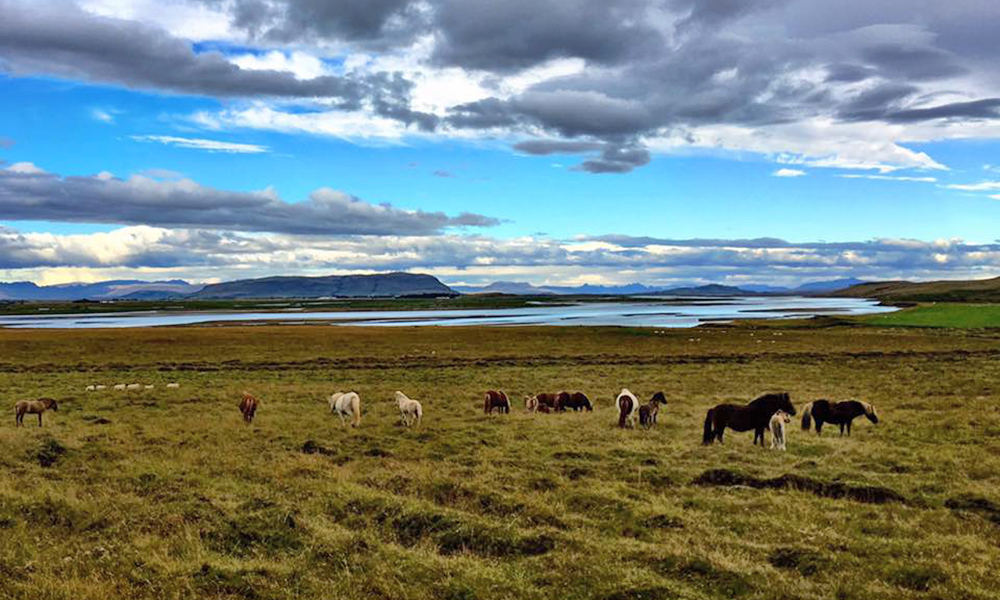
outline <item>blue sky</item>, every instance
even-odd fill
[[[997,22],[997,10],[962,2],[944,16],[929,3],[925,14],[899,13],[897,23],[855,21],[818,35],[790,0],[784,10],[712,15],[673,1],[639,33],[626,26],[579,32],[594,48],[528,31],[516,45],[491,28],[485,42],[472,45],[447,15],[464,9],[444,1],[410,31],[355,23],[343,11],[311,15],[306,2],[268,2],[253,32],[241,29],[225,6],[194,1],[163,5],[87,1],[34,4],[1,0],[0,19],[11,27],[0,49],[0,245],[8,257],[0,266],[0,279],[49,283],[119,277],[213,280],[287,273],[313,274],[402,270],[432,272],[448,282],[472,284],[511,279],[543,283],[785,283],[840,277],[925,279],[1000,276],[996,223],[1000,222],[1000,85],[975,42],[983,20]],[[747,61],[737,41],[759,34],[792,59]],[[693,74],[689,56],[716,34],[719,57]],[[509,11],[538,11],[538,19],[565,19],[564,12],[514,2]],[[624,52],[636,35],[663,45]],[[603,4],[573,0],[574,7],[600,15]],[[723,25],[688,33],[698,19]],[[848,47],[822,56],[831,38]],[[329,21],[322,31],[309,29],[316,19]]]

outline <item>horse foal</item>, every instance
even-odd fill
[[[770,448],[786,451],[786,424],[790,423],[791,419],[789,414],[782,410],[778,410],[771,418],[769,422],[769,427],[771,434],[771,443]]]

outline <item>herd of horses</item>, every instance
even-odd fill
[[[744,405],[727,403],[717,405],[708,410],[704,423],[703,444],[722,443],[726,428],[738,432],[754,431],[753,443],[764,445],[765,430],[771,433],[771,449],[786,450],[786,425],[797,412],[788,392],[765,394]],[[855,400],[834,403],[824,399],[811,402],[803,408],[802,429],[809,430],[814,420],[817,435],[821,435],[823,424],[828,423],[839,425],[841,434],[850,436],[852,420],[863,415],[873,423],[880,421],[874,405]],[[622,389],[614,402],[618,415],[617,423],[620,428],[634,428],[636,415],[642,428],[649,429],[656,424],[660,406],[667,404],[664,392],[655,392],[647,403],[641,404],[636,396],[627,389]],[[539,393],[525,397],[525,409],[529,412],[553,413],[570,410],[592,412],[595,406],[583,392],[562,391],[557,393]],[[330,412],[339,416],[342,424],[357,427],[361,421],[361,401],[359,393],[353,392],[336,392],[328,398]],[[422,405],[396,390],[394,397],[402,424],[408,427],[420,423],[423,415]],[[503,390],[488,390],[484,396],[483,411],[486,415],[511,413],[512,404]],[[244,391],[239,407],[245,421],[248,425],[253,421],[259,402],[254,396]]]
[[[722,443],[727,428],[737,432],[754,431],[753,443],[764,445],[765,430],[771,432],[771,448],[786,450],[785,426],[797,412],[788,392],[765,394],[746,404],[721,403],[708,410],[704,421],[703,444]],[[823,424],[830,423],[839,426],[841,435],[850,435],[853,421],[862,415],[875,424],[880,420],[874,405],[856,400],[833,402],[821,398],[804,406],[801,423],[803,431],[811,429],[814,421],[817,435],[821,435]],[[621,428],[634,428],[637,415],[641,427],[648,429],[656,424],[660,406],[667,403],[664,392],[655,392],[647,403],[641,405],[636,395],[624,387],[615,399],[615,407],[618,413],[617,425]],[[569,410],[593,412],[595,406],[584,392],[561,391],[557,393],[539,393],[525,397],[525,409],[529,412],[551,413]],[[336,392],[328,398],[330,412],[339,416],[342,424],[357,427],[361,421],[361,400],[358,392]],[[58,411],[58,402],[50,397],[34,400],[22,400],[15,404],[15,427],[22,427],[25,414],[37,414],[38,426],[42,426],[42,413],[48,410]],[[420,424],[424,413],[421,403],[410,398],[400,391],[395,391],[394,401],[399,411],[402,424],[408,427]],[[501,390],[490,390],[485,393],[483,407],[484,414],[510,414],[512,406],[508,396]],[[260,402],[253,394],[244,391],[238,406],[246,425],[252,423]],[[165,386],[175,390],[180,385],[172,383]],[[99,386],[88,386],[86,390],[91,391]]]

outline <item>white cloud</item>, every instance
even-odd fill
[[[805,171],[797,169],[785,168],[780,168],[771,174],[776,177],[791,178],[800,177],[806,175]]]
[[[970,191],[974,192],[979,191],[987,191],[1000,190],[1000,181],[984,181],[974,184],[954,184],[946,185],[947,189],[952,189],[964,191]]]
[[[203,150],[211,152],[234,153],[265,153],[271,150],[266,146],[250,144],[226,142],[214,140],[157,135],[140,135],[131,136],[133,140],[143,142],[152,142],[184,148]]]
[[[6,170],[15,173],[31,175],[32,174],[42,174],[46,172],[30,162],[16,162],[7,167]]]
[[[277,50],[273,50],[262,54],[246,54],[228,58],[229,60],[241,68],[249,70],[267,70],[284,71],[293,73],[297,79],[304,80],[334,74],[320,58],[302,51],[285,52]]]
[[[98,108],[93,108],[90,112],[92,118],[98,121],[109,124],[113,124],[115,122],[115,118],[113,114],[106,110]]]
[[[889,181],[913,182],[934,183],[938,181],[935,177],[898,176],[886,175],[860,174],[841,174],[839,177],[850,179],[863,179]]]

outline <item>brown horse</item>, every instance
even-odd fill
[[[546,393],[539,393],[526,399],[526,406],[531,410],[542,412],[549,412],[559,410],[559,406],[558,394]],[[541,409],[545,406],[545,410]]]
[[[15,404],[15,410],[16,426],[23,426],[24,414],[38,414],[38,426],[42,427],[42,413],[49,409],[57,411],[58,407],[57,401],[51,398],[43,398],[36,400],[24,400],[20,401]]]
[[[490,390],[485,393],[484,410],[484,414],[492,414],[493,410],[497,409],[500,414],[508,414],[510,411],[510,402],[504,391],[498,391]]]
[[[243,416],[243,419],[247,425],[251,424],[254,418],[257,409],[259,404],[259,400],[247,392],[243,392],[242,399],[239,405],[239,408]]]
[[[876,425],[880,420],[874,406],[864,402],[853,400],[834,403],[820,399],[806,405],[803,411],[802,424],[802,429],[808,431],[811,425],[811,418],[816,420],[815,428],[818,436],[821,434],[823,423],[827,422],[839,425],[841,435],[846,431],[848,436],[850,436],[852,422],[856,418],[863,415]]]
[[[787,392],[762,395],[745,406],[730,404],[721,404],[711,409],[707,413],[704,426],[703,444],[710,445],[716,440],[722,444],[724,431],[727,427],[739,432],[754,430],[754,445],[759,438],[762,448],[764,444],[764,431],[768,428],[770,420],[775,412],[782,410],[791,415],[795,415],[796,411]]]
[[[648,403],[639,407],[639,417],[640,425],[646,429],[651,428],[656,422],[660,404],[665,404],[666,400],[663,392],[656,392],[651,398]]]
[[[561,391],[556,396],[556,410],[560,411],[564,411],[569,408],[575,411],[585,410],[588,411],[593,411],[593,407],[588,397],[583,392],[571,392]]]

